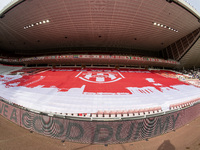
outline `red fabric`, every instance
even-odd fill
[[[65,71],[65,69],[52,69],[54,70],[50,70],[37,74],[33,75],[23,76],[22,78],[11,81],[6,83],[7,86],[14,83],[20,83],[16,86],[24,86],[32,88],[41,85],[45,88],[53,87],[57,87],[60,91],[67,91],[71,88],[80,88],[84,85],[86,85],[85,88],[84,92],[91,92],[96,93],[100,92],[105,93],[103,92],[110,93],[130,93],[128,89],[125,88],[128,87],[135,87],[140,88],[149,86],[154,87],[158,90],[161,91],[162,86],[163,87],[167,87],[172,88],[173,85],[187,84],[182,82],[177,79],[173,78],[168,78],[158,74],[159,73],[175,74],[169,71],[147,71],[151,73],[145,73],[143,72],[148,70],[130,70],[133,71],[142,71],[141,73],[139,72],[121,72],[124,70],[121,70],[120,75],[116,70],[112,70],[111,72],[101,71],[97,71],[99,69],[96,69],[96,71],[92,71],[89,69],[86,71],[76,71],[76,69],[73,69],[73,71]],[[81,77],[83,78],[89,73],[93,74],[91,75],[101,77],[101,75],[97,75],[97,73],[102,73],[104,77],[109,75],[110,74],[114,74],[116,78],[117,79],[121,78],[120,80],[110,83],[93,83],[82,80]],[[156,82],[150,82],[145,79],[147,78],[151,78]],[[92,77],[88,80],[91,81],[95,81],[96,77]],[[110,79],[105,78],[105,81],[110,80]],[[143,91],[140,92],[143,93]],[[153,85],[156,84],[158,85]]]

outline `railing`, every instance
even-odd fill
[[[180,109],[192,106],[195,104],[200,102],[200,98],[199,98],[185,102],[183,102],[175,104],[171,104],[170,106],[170,110],[179,109]]]

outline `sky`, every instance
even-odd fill
[[[200,0],[184,0],[187,2],[192,6],[194,7],[192,8],[195,8],[200,14]]]
[[[192,5],[200,14],[200,0],[183,0],[185,1],[189,3],[190,3],[191,7]],[[0,11],[10,2],[14,0],[0,0]]]
[[[13,0],[0,0],[0,11],[10,2]]]

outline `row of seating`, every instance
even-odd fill
[[[195,99],[190,101],[174,104],[171,104],[170,106],[170,110],[179,109],[191,106],[195,103],[198,103],[196,102],[200,101],[200,98]]]
[[[100,110],[96,113],[63,113],[53,112],[49,113],[49,116],[57,115],[61,116],[81,117],[99,118],[117,118],[130,117],[134,117],[148,115],[159,113],[163,112],[162,108],[159,106],[160,107],[147,108],[143,109],[125,110],[119,111],[105,111],[107,110],[101,111]],[[171,104],[170,106],[170,110],[179,109],[185,108],[193,105],[198,102],[200,102],[200,98],[195,99],[190,101],[174,104]],[[14,106],[23,109],[27,109],[22,106],[14,103],[11,104]],[[2,97],[0,98],[3,100],[4,100]],[[40,113],[38,110],[37,113]],[[46,114],[48,114],[47,112]]]
[[[152,114],[158,113],[162,112],[162,108],[160,107],[152,107],[154,108],[138,109],[131,110],[115,111],[100,111],[100,110],[96,113],[67,113],[64,115],[69,116],[84,117],[101,118],[113,118],[117,117],[118,118],[125,117],[129,117],[140,116]],[[63,115],[62,113],[61,115]]]
[[[81,117],[98,118],[115,118],[130,117],[134,117],[147,115],[159,113],[163,112],[162,108],[159,106],[157,107],[148,108],[142,109],[126,110],[110,111],[105,111],[107,110],[101,111],[100,110],[96,113],[61,113],[55,112],[45,113],[38,111],[30,109],[32,110],[29,110],[36,113],[45,114],[49,116],[53,116],[56,115],[65,117],[66,116],[77,117]],[[0,99],[18,108],[28,110],[28,109],[18,104],[7,101],[7,100],[0,96]]]

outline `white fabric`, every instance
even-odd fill
[[[59,92],[57,88],[53,87],[49,88],[43,88],[40,86],[34,88],[20,87],[12,87],[6,88],[2,80],[0,83],[0,95],[4,98],[10,101],[23,106],[29,108],[46,112],[72,113],[94,113],[100,110],[122,110],[137,109],[161,106],[163,110],[168,110],[170,104],[178,103],[191,100],[196,98],[200,98],[200,88],[195,87],[191,85],[177,85],[172,87],[175,89],[162,87],[162,93],[153,87],[144,87],[140,88],[134,87],[126,87],[132,94],[124,94],[102,93],[94,94],[96,93],[84,93],[85,85],[80,88],[72,88],[66,92]],[[20,78],[20,74],[12,77],[16,78]],[[8,75],[3,78],[12,78]]]

